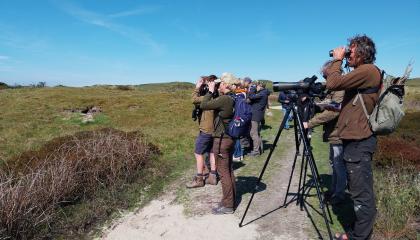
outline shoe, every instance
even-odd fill
[[[222,206],[218,206],[218,207],[212,209],[212,214],[217,215],[229,214],[233,214],[235,209]]]
[[[259,156],[260,155],[259,151],[252,151],[247,155],[250,156]]]
[[[337,233],[336,233],[333,239],[336,240],[347,240],[349,239],[346,233],[341,233],[343,234]]]
[[[205,184],[203,176],[196,176],[198,175],[194,176],[192,182],[186,184],[186,187],[189,188],[194,188],[203,187]]]
[[[216,174],[210,173],[208,177],[205,180],[205,184],[216,185],[218,184],[218,178]]]
[[[345,199],[345,197],[343,197],[333,196],[330,200],[331,205],[338,205],[343,203]]]
[[[242,156],[238,157],[233,157],[232,160],[234,162],[240,162],[242,160]]]

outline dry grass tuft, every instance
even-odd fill
[[[137,132],[126,133],[121,131],[110,129],[101,129],[103,130],[81,132],[71,136],[56,138],[37,151],[32,151],[22,154],[0,170],[0,235],[9,238],[32,238],[35,234],[39,237],[40,232],[48,233],[49,227],[57,214],[59,207],[73,203],[80,199],[92,196],[100,189],[116,187],[122,183],[133,181],[146,166],[151,158],[159,153],[157,148],[145,141],[144,137]]]

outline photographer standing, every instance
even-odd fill
[[[328,89],[335,91],[345,90],[345,93],[340,114],[338,119],[337,128],[339,137],[343,142],[343,156],[347,170],[349,190],[354,204],[355,220],[349,232],[336,237],[340,239],[371,239],[376,211],[373,186],[372,157],[376,149],[377,141],[375,134],[372,131],[367,119],[361,101],[356,97],[359,92],[363,98],[367,111],[370,115],[378,99],[380,82],[381,82],[381,72],[374,64],[376,51],[374,42],[370,38],[365,35],[357,35],[349,40],[348,51],[343,47],[339,47],[333,50],[333,56],[334,60],[326,71],[326,85]],[[343,76],[340,69],[345,56],[349,67],[354,69]]]
[[[263,149],[262,140],[260,135],[261,129],[261,123],[263,120],[265,112],[268,102],[268,97],[270,93],[265,87],[265,82],[258,81],[255,87],[251,86],[248,98],[250,102],[252,110],[252,114],[251,129],[250,133],[253,144],[253,150],[249,154],[249,156],[257,156],[261,154]]]
[[[343,147],[341,139],[338,138],[337,123],[339,112],[339,108],[331,109],[327,107],[321,107],[322,112],[316,115],[307,122],[303,123],[305,128],[313,128],[320,125],[323,125],[323,142],[330,142],[330,151],[329,156],[330,164],[332,167],[332,179],[331,186],[328,198],[332,205],[342,202],[345,198],[345,192],[347,177],[345,165],[343,159]],[[326,102],[334,103],[338,105],[342,103],[344,94],[344,91],[328,91],[328,93],[324,100]],[[330,67],[332,61],[327,61],[321,70],[321,72],[325,79],[325,70]]]
[[[283,116],[285,116],[286,112],[291,108],[290,103],[290,99],[287,92],[285,91],[280,91],[279,93],[278,102],[281,103],[281,109],[283,113]],[[291,111],[288,118],[285,123],[284,129],[288,130],[289,128],[289,120],[290,122],[293,118],[293,112]]]
[[[213,144],[213,153],[215,154],[217,167],[221,182],[223,195],[220,205],[212,210],[212,214],[233,214],[235,207],[235,196],[236,192],[235,187],[235,178],[232,165],[233,139],[228,135],[225,132],[229,123],[233,117],[234,99],[228,95],[233,93],[231,92],[238,80],[231,74],[224,74],[221,79],[219,79],[208,83],[209,91],[204,97],[199,107],[204,110],[214,110],[214,114],[215,118],[214,123],[215,129],[213,135],[214,139]],[[216,98],[212,99],[213,93],[216,91],[215,86],[216,82],[220,82],[219,91],[220,95]]]
[[[213,142],[213,138],[212,135],[214,131],[213,120],[214,122],[214,115],[213,110],[203,110],[199,107],[204,97],[204,95],[208,93],[208,83],[213,81],[218,78],[214,75],[211,75],[207,77],[202,77],[197,81],[196,86],[192,95],[193,104],[197,105],[196,106],[195,110],[197,114],[196,118],[198,118],[199,124],[199,134],[196,139],[194,153],[196,161],[197,174],[193,178],[192,182],[186,184],[186,188],[192,188],[203,187],[205,183],[213,185],[217,185],[217,175],[215,159],[214,153],[211,151]],[[209,153],[210,167],[210,173],[206,176],[203,172],[205,168],[205,153]]]

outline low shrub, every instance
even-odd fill
[[[151,158],[159,153],[158,149],[153,145],[147,142],[143,136],[137,132],[127,133],[112,129],[104,129],[95,131],[81,132],[72,136],[61,137],[51,141],[39,150],[27,152],[12,160],[0,170],[0,238],[11,238],[24,239],[47,236],[51,225],[55,219],[61,207],[74,203],[81,199],[89,198],[99,191],[115,188],[124,183],[128,183],[134,180],[149,163]]]
[[[135,89],[131,86],[125,85],[118,85],[117,84],[116,89],[121,90],[127,91],[128,90],[133,90]]]
[[[376,165],[383,167],[387,166],[391,166],[399,168],[409,168],[413,167],[420,171],[420,147],[411,141],[405,139],[400,137],[395,137],[391,138],[380,138],[378,144],[378,150],[375,156],[375,161]]]

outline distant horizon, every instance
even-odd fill
[[[319,69],[328,59],[328,50],[347,44],[347,39],[358,34],[365,34],[374,40],[377,50],[377,66],[393,76],[402,75],[409,60],[420,61],[420,31],[416,30],[420,21],[420,0],[394,1],[370,1],[354,0],[350,9],[348,4],[331,0],[319,1],[284,2],[269,0],[263,2],[245,1],[193,1],[145,0],[140,3],[126,0],[104,2],[100,0],[53,0],[39,1],[17,0],[13,1],[0,1],[0,81],[10,85],[16,84],[25,85],[46,81],[48,85],[89,86],[96,84],[131,85],[179,81],[184,82],[195,82],[199,76],[213,74],[220,75],[224,72],[230,72],[239,77],[250,77],[254,79],[269,79],[273,81],[298,81],[308,76],[316,75],[321,79]],[[415,62],[412,76],[420,76],[419,62]]]
[[[75,88],[79,87],[83,87],[104,86],[135,86],[153,84],[160,84],[181,83],[188,83],[193,85],[195,84],[194,82],[182,81],[169,81],[165,82],[148,82],[137,84],[94,84],[90,85],[72,86],[60,84],[54,85],[49,85],[46,81],[46,87],[57,87],[61,86],[66,87],[75,87]],[[30,87],[31,85],[35,85],[39,83],[40,82],[36,83],[32,83],[27,85],[17,84],[9,84],[5,83],[10,87],[19,86],[26,87]],[[418,81],[420,80],[420,76],[418,77],[410,77],[407,82],[414,80],[414,81]],[[261,81],[269,81],[276,82],[269,79],[256,79],[254,80]],[[317,79],[317,82],[325,82],[325,80],[321,80]],[[4,83],[6,82],[2,82],[0,79],[0,83]]]

